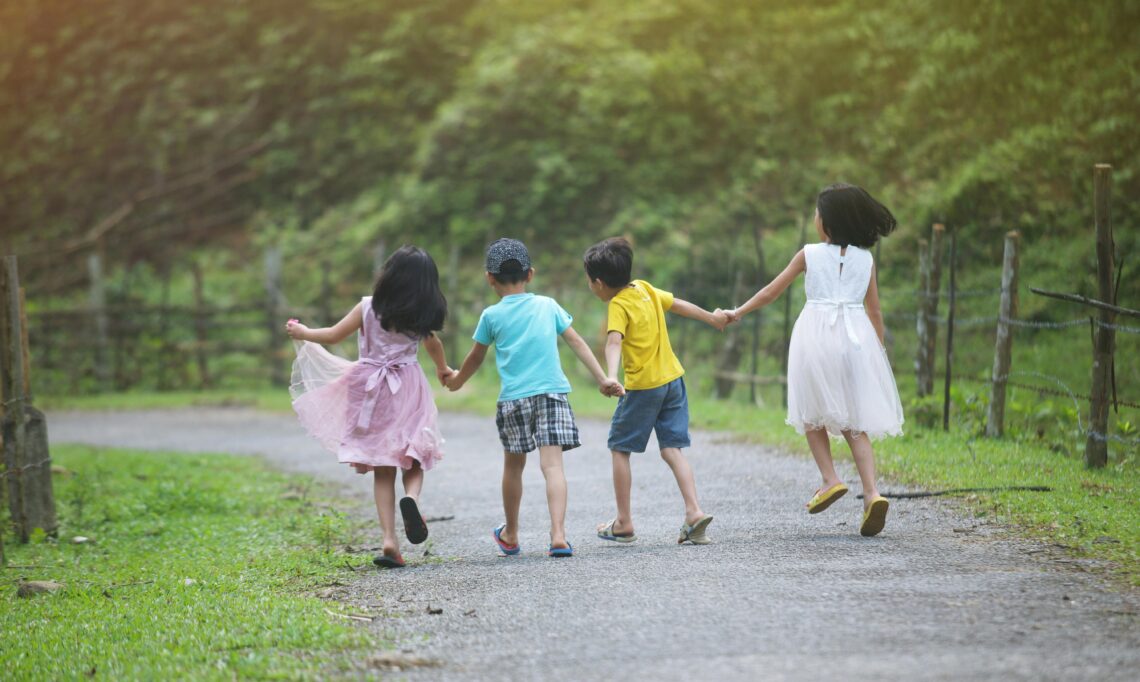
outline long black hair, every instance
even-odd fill
[[[423,249],[413,246],[403,246],[391,255],[386,261],[374,287],[372,309],[378,317],[383,329],[424,337],[442,329],[447,310],[446,300],[440,288],[438,269],[430,255]]]
[[[833,244],[844,246],[852,245],[863,248],[870,248],[882,237],[890,234],[898,226],[895,217],[885,206],[860,187],[844,183],[837,183],[824,188],[817,197],[817,209],[825,232]]]

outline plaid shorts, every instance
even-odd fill
[[[579,433],[566,393],[548,393],[497,403],[496,423],[504,450],[511,453],[527,453],[542,446],[560,445],[564,451],[580,446]]]

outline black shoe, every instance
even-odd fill
[[[421,544],[428,538],[428,528],[419,510],[415,499],[407,496],[401,499],[399,504],[400,510],[404,523],[404,527],[407,538],[412,544]]]

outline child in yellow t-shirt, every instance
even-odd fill
[[[727,324],[727,316],[722,312],[712,313],[641,280],[631,280],[632,247],[624,238],[611,238],[594,245],[583,256],[591,291],[608,305],[606,356],[608,378],[616,380],[619,360],[624,369],[626,394],[620,399],[611,422],[607,446],[611,449],[617,515],[612,521],[598,526],[598,537],[627,544],[636,540],[630,509],[631,474],[630,452],[645,452],[650,433],[656,431],[662,457],[672,470],[685,503],[685,516],[677,543],[708,544],[706,530],[713,517],[703,512],[698,502],[693,469],[680,450],[689,446],[687,394],[683,378],[684,370],[671,348],[665,317],[666,310],[702,321],[720,330]]]

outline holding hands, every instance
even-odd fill
[[[732,324],[740,321],[742,316],[735,308],[726,310],[718,308],[714,313],[715,316],[722,317],[726,320],[725,325]],[[723,329],[722,325],[721,329]]]
[[[440,384],[452,391],[456,390],[459,387],[452,388],[449,384],[458,374],[459,372],[447,365],[437,366],[435,372]]]
[[[620,397],[625,395],[625,390],[621,383],[616,379],[612,378],[607,378],[600,382],[599,383],[599,390],[601,394],[610,397]]]

